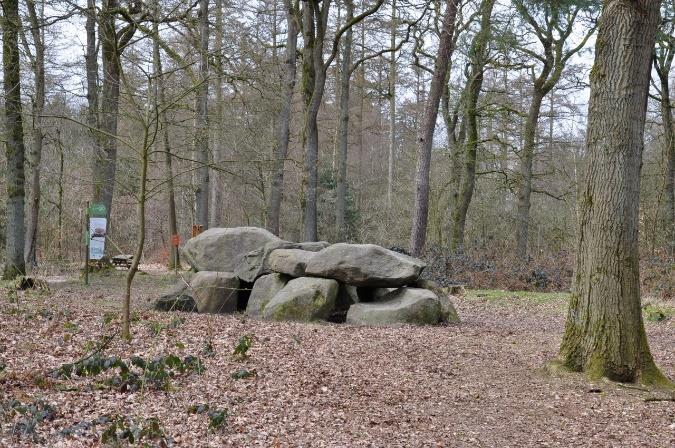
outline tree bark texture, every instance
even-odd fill
[[[563,365],[574,371],[583,371],[593,378],[606,377],[614,381],[668,384],[667,380],[656,367],[651,356],[642,320],[640,296],[638,238],[640,173],[647,99],[652,55],[656,30],[659,22],[659,3],[648,0],[610,0],[604,3],[596,45],[595,62],[590,77],[591,86],[586,143],[587,149],[585,183],[579,200],[580,218],[572,293],[560,354]]]
[[[195,139],[194,143],[195,153],[195,159],[198,165],[196,171],[197,183],[195,193],[196,217],[196,224],[203,226],[204,230],[208,228],[209,220],[209,194],[210,190],[209,173],[209,138],[208,115],[208,63],[209,29],[208,14],[209,0],[200,0],[199,21],[199,67],[198,84],[195,97]]]
[[[675,139],[675,129],[673,125],[672,104],[670,97],[670,73],[675,53],[675,37],[671,34],[665,37],[666,41],[664,46],[655,57],[654,64],[659,81],[661,93],[660,103],[664,138],[663,158],[664,162],[664,188],[663,192],[665,200],[663,222],[664,222],[669,255],[672,260],[675,255]]]
[[[347,190],[346,186],[347,168],[349,124],[350,83],[352,70],[352,54],[353,32],[351,27],[344,34],[342,61],[341,59],[340,82],[339,116],[338,131],[338,145],[336,192],[336,235],[338,241],[346,241],[348,235],[346,219],[346,202]],[[352,21],[354,15],[354,4],[352,0],[346,0],[346,22]]]
[[[481,25],[472,43],[469,54],[470,64],[470,71],[466,97],[465,114],[467,138],[464,156],[464,171],[458,201],[453,212],[453,220],[451,244],[451,251],[463,250],[466,219],[475,188],[476,168],[479,136],[478,121],[478,102],[483,83],[485,66],[487,62],[488,52],[488,46],[491,34],[491,14],[496,0],[484,0],[481,5]]]
[[[7,192],[7,206],[5,266],[3,272],[3,279],[11,279],[19,275],[25,274],[24,247],[25,238],[24,231],[25,178],[24,169],[24,139],[23,132],[20,77],[20,57],[18,39],[18,34],[21,26],[18,9],[18,0],[6,0],[2,2],[3,18],[3,74],[5,126],[5,145],[7,168],[6,188]]]
[[[396,67],[396,51],[392,51],[390,56],[389,67],[389,80],[388,89],[390,118],[389,127],[388,167],[387,174],[387,208],[391,211],[392,204],[393,188],[394,166],[394,161],[396,145],[396,78],[397,74]],[[392,0],[391,22],[390,35],[390,48],[394,49],[396,45],[397,15],[397,9],[396,0]]]
[[[280,223],[281,219],[281,206],[283,198],[283,185],[285,160],[287,156],[290,136],[290,126],[292,103],[296,81],[297,63],[297,47],[298,25],[293,5],[291,0],[284,0],[286,14],[287,32],[284,66],[284,88],[282,101],[277,122],[274,170],[273,169],[267,220],[269,231],[279,236],[281,229]]]
[[[330,5],[330,0],[320,4],[317,0],[303,0],[304,5],[302,15],[304,48],[303,53],[303,94],[305,106],[303,132],[304,160],[304,196],[303,201],[304,241],[314,241],[318,240],[317,217],[318,161],[318,128],[317,119],[325,88],[326,76],[326,69],[323,58],[324,43]]]
[[[99,18],[99,35],[101,43],[103,78],[99,127],[104,132],[100,134],[101,149],[98,156],[94,158],[93,172],[94,188],[93,200],[97,203],[102,203],[106,208],[109,230],[111,225],[110,220],[115,179],[117,152],[117,142],[116,138],[118,125],[120,82],[121,65],[120,60],[121,50],[116,28],[115,11],[119,6],[119,0],[104,0]],[[88,61],[93,67],[96,62]]]
[[[211,189],[212,193],[211,197],[210,218],[209,227],[218,227],[222,225],[223,215],[223,199],[224,181],[222,172],[218,162],[225,159],[223,123],[223,66],[222,62],[223,42],[223,7],[222,0],[215,0],[215,15],[214,58],[215,118],[216,125],[215,134],[215,140],[213,145],[214,163],[216,169],[211,180]]]
[[[170,235],[174,235],[178,234],[174,183],[173,179],[172,158],[168,123],[165,110],[166,104],[166,97],[160,48],[158,39],[153,39],[153,68],[155,75],[155,108],[157,112],[157,117],[161,135],[161,150],[164,154],[164,164],[166,180],[169,231]],[[168,269],[173,269],[180,265],[180,257],[178,248],[171,243],[168,264]],[[153,32],[158,36],[159,30],[157,22],[153,23]]]
[[[30,167],[30,195],[24,255],[27,266],[33,268],[37,266],[37,256],[36,251],[39,222],[40,200],[41,193],[40,182],[40,172],[43,142],[43,133],[42,118],[45,102],[45,60],[43,14],[44,3],[41,4],[41,11],[37,10],[35,0],[27,0],[26,4],[29,15],[29,21],[31,25],[31,32],[34,45],[34,54],[31,59],[35,86],[35,94],[32,107],[33,117],[33,124],[32,128],[33,138],[29,159]]]
[[[418,140],[418,150],[415,183],[413,218],[410,247],[411,252],[413,256],[419,256],[424,248],[428,220],[429,198],[429,183],[432,145],[439,105],[446,78],[449,60],[453,51],[452,41],[458,4],[458,0],[447,0],[443,19],[439,46],[429,93],[425,107],[423,122]]]
[[[520,171],[520,185],[518,190],[518,194],[516,228],[516,255],[523,260],[527,255],[528,238],[530,215],[532,184],[533,167],[536,149],[536,137],[540,113],[544,97],[546,93],[539,87],[536,84],[532,91],[532,97],[525,125],[521,158]]]

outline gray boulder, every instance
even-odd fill
[[[269,255],[267,261],[268,268],[272,271],[289,275],[295,277],[300,277],[304,276],[307,263],[317,253],[299,249],[275,249]]]
[[[287,276],[278,273],[274,273],[259,277],[253,286],[246,309],[246,314],[247,314],[253,317],[261,317],[264,309],[270,300],[281,290],[285,287],[289,280]]]
[[[297,248],[307,251],[314,252],[318,252],[330,246],[330,243],[323,241],[316,242],[305,242],[297,243]]]
[[[335,306],[335,302],[338,291],[338,281],[328,279],[302,277],[292,280],[269,301],[263,311],[263,318],[270,320],[310,321],[328,318]]]
[[[434,281],[425,279],[419,279],[414,286],[432,291],[438,298],[441,306],[441,322],[450,323],[459,323],[460,319],[451,299],[451,295],[447,291]]]
[[[312,252],[318,251],[328,246],[328,242],[313,242],[297,243],[281,240],[275,240],[242,255],[234,271],[237,276],[245,282],[252,283],[261,276],[273,272],[269,269],[268,262],[269,255],[274,251],[278,249],[299,249]]]
[[[201,271],[233,272],[240,262],[242,256],[257,248],[264,246],[268,243],[281,240],[267,230],[255,227],[237,227],[235,228],[212,228],[187,241],[182,250],[183,257],[189,262],[194,270]]]
[[[305,275],[336,279],[343,283],[355,286],[391,287],[408,285],[416,281],[426,264],[418,259],[371,244],[353,244],[339,243],[330,246],[317,253],[307,264]]]
[[[190,292],[186,283],[182,281],[180,281],[158,299],[155,303],[154,309],[161,311],[196,311],[196,304]]]
[[[200,271],[195,275],[190,283],[190,291],[196,303],[198,312],[203,313],[231,313],[237,311],[237,307],[239,288],[239,280],[233,273],[229,272]]]
[[[431,325],[438,324],[441,319],[441,307],[438,299],[434,293],[425,289],[411,288],[399,288],[386,296],[384,301],[367,303],[358,303],[350,307],[347,316],[346,323],[357,325],[392,326],[405,324],[422,325]]]

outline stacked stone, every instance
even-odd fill
[[[213,228],[188,241],[182,251],[184,257],[196,272],[189,282],[175,288],[157,302],[157,309],[175,309],[214,313],[229,313],[241,310],[251,317],[281,321],[285,320],[304,321],[326,320],[361,325],[395,325],[408,324],[429,325],[460,321],[448,294],[431,281],[419,279],[425,265],[421,260],[371,244],[329,244],[325,242],[295,243],[282,240],[264,229],[252,227]]]

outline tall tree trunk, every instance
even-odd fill
[[[268,230],[276,235],[280,235],[280,228],[281,206],[283,195],[284,166],[288,151],[290,132],[290,124],[293,94],[295,89],[297,65],[296,66],[298,25],[295,16],[291,0],[284,0],[287,25],[287,35],[284,68],[284,89],[282,102],[277,122],[275,158],[268,209]]]
[[[392,206],[394,167],[394,162],[396,142],[396,78],[397,74],[396,69],[396,51],[392,51],[390,56],[389,67],[389,83],[388,90],[390,119],[389,126],[388,168],[387,173],[387,207],[390,211]],[[397,9],[396,0],[392,0],[391,22],[390,33],[390,48],[394,49],[396,45],[397,17]]]
[[[318,129],[317,118],[325,87],[326,75],[323,60],[323,47],[329,7],[329,0],[321,6],[317,0],[306,0],[304,4],[302,15],[304,48],[303,53],[303,66],[302,89],[305,106],[303,132],[304,162],[304,176],[303,181],[304,187],[303,210],[304,231],[303,236],[305,241],[314,241],[318,240],[317,217],[318,162]]]
[[[101,147],[101,138],[102,134],[98,132],[100,128],[99,103],[99,90],[98,57],[96,35],[97,13],[95,0],[87,0],[87,9],[85,26],[86,36],[86,42],[85,63],[87,86],[87,92],[86,96],[88,105],[86,118],[89,129],[93,151],[93,160],[97,162],[105,159]],[[101,185],[96,183],[96,177],[94,177],[94,197],[96,195],[96,191],[100,189]],[[94,176],[99,174],[94,170]],[[94,163],[95,167],[99,163]]]
[[[573,371],[582,371],[594,378],[606,377],[614,381],[669,385],[668,381],[656,367],[650,353],[641,313],[638,240],[640,172],[652,51],[659,19],[659,3],[647,0],[609,0],[604,3],[597,40],[594,66],[590,76],[591,86],[586,143],[587,152],[585,186],[579,199],[581,215],[577,244],[577,254],[570,306],[560,352],[562,364]]]
[[[57,223],[58,233],[57,250],[59,259],[65,258],[63,251],[63,203],[64,189],[63,185],[64,179],[64,152],[59,129],[57,128],[56,132],[57,134],[57,145],[59,153],[59,168],[58,177],[57,200],[57,206],[58,216]]]
[[[305,131],[305,171],[306,175],[305,196],[304,231],[304,241],[317,241],[318,237],[317,220],[318,167],[318,125],[317,120],[325,83],[325,75],[317,74],[315,91],[306,112],[304,125]]]
[[[118,124],[121,62],[120,61],[120,50],[115,21],[116,10],[119,6],[119,0],[104,0],[99,18],[99,34],[101,42],[103,77],[101,105],[101,113],[99,126],[104,132],[100,137],[102,150],[94,160],[93,172],[94,184],[93,202],[102,203],[106,208],[109,230],[111,225],[110,219],[115,180],[117,149],[117,134]]]
[[[214,162],[220,161],[224,159],[223,104],[223,72],[222,59],[223,27],[223,10],[222,0],[215,0],[215,14],[216,18],[215,29],[214,55],[215,87],[215,117],[216,127],[215,132],[216,138],[213,146]],[[210,220],[210,227],[217,227],[222,225],[223,213],[223,175],[220,169],[221,167],[217,165],[212,182],[212,195]]]
[[[208,57],[209,31],[208,12],[209,0],[200,0],[199,21],[200,40],[199,47],[199,66],[198,85],[196,90],[195,103],[195,140],[194,144],[195,156],[198,166],[196,170],[197,180],[195,195],[196,217],[196,224],[202,225],[204,229],[208,228],[209,208],[209,150],[208,107]]]
[[[23,127],[22,122],[20,57],[18,39],[18,35],[21,25],[18,10],[18,0],[6,0],[2,2],[3,16],[3,76],[5,120],[5,141],[7,172],[6,184],[7,198],[6,245],[5,264],[3,272],[3,279],[11,279],[19,275],[25,274],[24,247],[24,205],[25,201],[24,152]]]
[[[539,118],[543,99],[546,93],[536,86],[532,93],[532,99],[525,124],[523,148],[521,159],[521,172],[520,187],[518,193],[518,199],[516,229],[516,255],[523,260],[527,255],[528,236],[531,199],[533,165],[536,148],[536,136]]]
[[[348,236],[346,217],[346,182],[347,172],[348,150],[349,116],[350,84],[352,69],[352,55],[353,33],[351,27],[345,33],[343,45],[343,52],[341,64],[340,79],[339,121],[338,126],[338,156],[337,160],[338,164],[336,188],[336,235],[338,241],[345,241]],[[354,4],[352,0],[346,0],[346,16],[345,21],[348,22],[352,20],[354,16]]]
[[[665,229],[669,255],[671,259],[675,256],[675,143],[675,129],[673,125],[673,120],[672,111],[673,107],[670,99],[669,76],[675,48],[671,48],[671,53],[665,62],[664,66],[659,66],[655,61],[656,69],[660,81],[661,99],[661,110],[662,122],[664,130],[664,192],[665,200],[663,221],[665,224]]]
[[[155,74],[154,92],[155,108],[157,112],[161,135],[161,149],[164,154],[164,161],[167,191],[168,218],[169,230],[170,235],[177,235],[178,231],[176,211],[175,190],[173,178],[172,159],[168,122],[165,109],[166,105],[166,99],[163,72],[159,42],[159,39],[153,39],[153,70]],[[168,263],[168,268],[173,269],[180,265],[179,249],[172,243]],[[159,31],[157,20],[153,24],[153,33],[158,37]],[[156,11],[156,17],[159,17],[159,8]]]
[[[26,4],[28,11],[35,52],[32,59],[35,88],[35,95],[32,106],[33,118],[33,124],[32,128],[33,138],[29,159],[30,173],[30,196],[24,255],[27,268],[37,268],[37,257],[36,253],[39,222],[40,200],[41,193],[40,184],[40,171],[43,141],[42,117],[45,101],[44,33],[43,21],[44,15],[44,3],[41,3],[41,8],[38,13],[34,0],[28,0]]]
[[[464,163],[464,171],[459,198],[453,213],[453,219],[451,247],[453,251],[462,250],[464,246],[465,227],[468,210],[473,196],[475,185],[477,154],[479,136],[477,107],[484,76],[485,66],[488,55],[488,45],[491,34],[491,14],[496,0],[484,0],[481,4],[481,22],[480,29],[474,38],[469,54],[471,69],[468,82],[465,109],[465,116],[467,135]]]
[[[440,40],[431,85],[424,112],[424,119],[418,140],[418,158],[415,181],[415,192],[412,229],[410,247],[413,256],[419,256],[424,248],[428,221],[430,165],[434,131],[441,97],[450,58],[453,51],[452,41],[458,4],[458,0],[447,0],[442,25]]]

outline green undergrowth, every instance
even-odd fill
[[[657,322],[661,322],[671,320],[675,315],[675,307],[664,305],[653,304],[649,303],[645,303],[642,307],[643,315],[644,319],[648,321]]]
[[[536,304],[540,304],[553,303],[557,302],[567,304],[570,294],[566,292],[544,292],[522,291],[488,290],[478,289],[480,290],[466,290],[466,298],[471,299],[486,299],[492,301],[507,301],[512,302],[521,301],[525,301]]]

